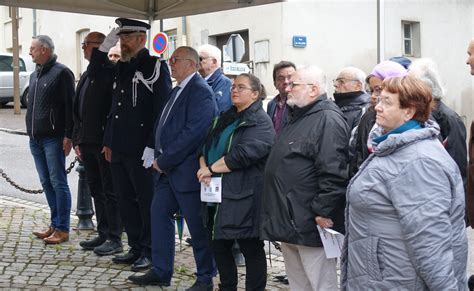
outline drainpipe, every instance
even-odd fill
[[[377,63],[379,63],[385,59],[384,52],[384,21],[384,0],[377,0]]]
[[[182,45],[185,46],[187,45],[187,25],[186,16],[183,16],[182,19]]]
[[[37,36],[37,10],[35,9],[33,9],[33,36]]]

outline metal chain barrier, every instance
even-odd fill
[[[23,192],[31,194],[39,194],[43,193],[43,190],[42,189],[36,190],[27,189],[22,187],[16,183],[5,173],[3,169],[0,168],[0,173],[1,177],[5,179],[7,183],[8,183],[15,188]],[[69,167],[66,169],[66,173],[69,174],[75,166],[77,161],[78,161],[78,157],[76,156],[74,160],[70,163]]]

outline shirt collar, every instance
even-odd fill
[[[176,84],[182,89],[186,86],[196,73],[197,72],[195,72],[191,74],[182,81],[180,83]]]

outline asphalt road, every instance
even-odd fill
[[[12,134],[0,131],[0,168],[15,182],[21,186],[28,189],[41,189],[41,185],[35,168],[34,163],[29,147],[29,140],[27,136]],[[13,107],[8,105],[0,109],[0,128],[6,128],[15,130],[26,131],[24,119],[27,110],[23,108],[20,115],[13,114]],[[44,194],[30,194],[22,192],[14,188],[0,176],[0,194],[8,196],[36,202],[44,204],[47,204]],[[78,174],[74,169],[68,176],[68,180],[72,196],[72,203],[74,212],[76,207],[77,194]],[[74,159],[75,155],[73,152],[67,157],[67,166]]]

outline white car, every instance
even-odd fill
[[[13,55],[9,53],[0,53],[0,106],[1,106],[9,102],[13,101]],[[22,108],[27,106],[28,94],[29,79],[31,74],[35,69],[35,64],[31,60],[31,56],[20,56],[19,62],[20,72],[20,96]]]

